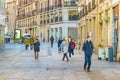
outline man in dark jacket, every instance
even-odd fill
[[[53,47],[54,37],[52,35],[50,39],[51,43],[51,47]]]
[[[59,37],[58,44],[58,52],[61,53],[61,45],[63,40],[60,38]]]
[[[34,53],[35,59],[38,59],[39,55],[40,47],[40,43],[37,37],[36,36],[36,40],[34,42]]]
[[[93,44],[91,40],[90,36],[87,36],[87,39],[85,43],[84,41],[83,47],[84,48],[82,48],[85,53],[85,58],[84,69],[86,72],[86,67],[88,63],[87,71],[90,72],[91,63],[91,59],[94,46],[93,48]]]

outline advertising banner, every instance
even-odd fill
[[[15,29],[14,32],[14,38],[16,39],[20,39],[21,37],[21,30],[19,29]]]

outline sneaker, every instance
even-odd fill
[[[91,72],[91,70],[87,70],[87,72]]]
[[[84,67],[84,71],[86,71],[86,67]]]

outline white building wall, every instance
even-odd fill
[[[60,32],[60,28],[62,28],[62,38],[65,37],[69,37],[68,34],[68,29],[71,28],[77,28],[78,24],[77,22],[67,22],[65,23],[53,25],[50,26],[50,36],[54,35],[53,36],[55,39],[55,31],[56,27],[58,31],[57,34],[57,41],[58,39],[60,34],[59,30]],[[53,33],[52,31],[53,29]]]
[[[62,14],[63,21],[68,21],[68,16],[69,18],[68,13],[68,12],[67,8],[64,8],[62,11],[63,16]]]

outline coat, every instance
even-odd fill
[[[50,40],[53,44],[54,41],[54,39],[53,35],[50,39]]]
[[[29,40],[27,39],[25,39],[24,42],[25,45],[29,45]]]
[[[58,40],[58,47],[60,47],[62,43],[63,40]]]
[[[39,52],[40,50],[40,44],[39,40],[35,40],[34,43],[34,51],[37,52],[35,51]]]
[[[65,41],[63,41],[61,45],[62,52],[64,53],[68,53],[68,43]]]
[[[34,44],[34,38],[32,36],[30,39],[30,43],[31,45]]]
[[[94,48],[93,45],[94,44],[90,41],[91,42],[86,41],[86,43],[85,41],[82,48],[85,53],[85,56],[91,56]]]

